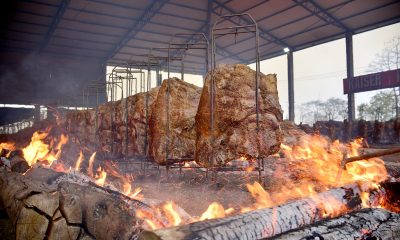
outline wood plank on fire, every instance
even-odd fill
[[[274,207],[256,210],[233,216],[224,218],[207,220],[186,225],[143,232],[139,239],[177,240],[190,239],[258,239],[270,237],[298,228],[307,226],[328,217],[334,217],[347,211],[360,210],[362,202],[360,197],[361,193],[361,187],[357,184],[350,185],[333,189],[318,194],[312,197],[300,199],[289,203]],[[370,202],[376,201],[384,194],[384,190],[377,190],[370,194]],[[330,212],[330,209],[339,209],[339,212]]]
[[[374,209],[368,208],[341,216],[337,218],[327,220],[299,229],[287,232],[271,238],[275,240],[287,240],[310,239],[398,239],[400,236],[400,214],[395,213],[382,209]]]

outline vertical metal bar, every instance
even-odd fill
[[[353,52],[353,44],[352,35],[349,31],[346,34],[346,63],[347,75],[347,79],[353,78],[354,76]],[[348,96],[348,118],[349,122],[353,121],[355,118],[355,104],[354,93],[349,93]]]
[[[40,105],[36,105],[38,104],[34,105],[34,122],[36,123],[40,121]]]
[[[157,86],[161,85],[160,80],[160,68],[158,65],[156,68],[156,86]]]
[[[294,72],[293,57],[293,53],[294,52],[290,51],[287,53],[287,57],[288,75],[288,88],[289,112],[289,119],[290,121],[294,121],[295,119],[295,108],[294,103],[295,105],[294,94]]]
[[[257,24],[256,22],[254,23],[256,30],[255,34],[256,54],[256,75],[255,73],[256,79],[255,78],[256,85],[256,89],[255,93],[256,97],[255,99],[256,103],[256,116],[257,130],[257,134],[259,131],[259,93],[258,95],[259,89],[259,79],[260,71],[259,52],[259,33]]]
[[[181,80],[184,81],[184,62],[182,59],[181,64]]]

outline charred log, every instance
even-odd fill
[[[398,239],[400,236],[400,214],[395,213],[382,209],[372,209],[368,208],[362,210],[350,213],[337,218],[324,221],[299,229],[288,232],[272,238],[277,240],[318,239]]]
[[[143,232],[140,239],[217,239],[258,239],[270,237],[295,229],[312,224],[325,218],[329,215],[331,217],[346,211],[357,210],[361,209],[360,188],[357,184],[334,189],[319,194],[313,197],[297,200],[286,204],[271,208],[261,209],[225,218],[209,220],[197,222],[182,226]],[[382,195],[377,192],[371,195],[370,201],[374,201]],[[329,212],[333,200],[335,203],[335,208],[339,212]]]
[[[83,177],[76,176],[72,174],[58,173],[49,169],[36,168],[29,171],[24,175],[3,170],[0,171],[0,198],[16,230],[16,239],[89,239],[93,238],[100,239],[129,239],[136,238],[140,232],[140,220],[136,219],[135,212],[137,208],[146,208],[147,205],[135,200],[128,199],[120,193],[91,184]]]

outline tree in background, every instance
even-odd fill
[[[359,105],[357,108],[359,114],[359,118],[362,119],[372,121],[376,120],[381,121],[387,121],[396,116],[396,103],[393,91],[389,90],[390,91],[381,91],[374,95],[370,100],[369,104],[364,103]]]
[[[317,121],[324,121],[335,120],[342,121],[347,115],[347,103],[345,100],[337,98],[331,98],[325,101],[316,100],[304,103],[299,106],[300,118],[301,123],[313,124]]]
[[[400,35],[394,37],[391,41],[387,42],[381,52],[377,54],[375,60],[369,65],[369,69],[373,72],[378,72],[391,70],[400,68]],[[398,117],[400,113],[399,110],[400,91],[400,87],[396,87],[392,90],[393,92],[392,97],[394,98],[395,104],[395,116]]]

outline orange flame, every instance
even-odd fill
[[[202,221],[208,219],[221,218],[225,217],[226,213],[224,208],[221,204],[217,202],[212,202],[207,209],[201,216],[199,220]]]
[[[176,209],[176,205],[172,202],[167,202],[163,207],[163,209],[170,224],[171,222],[172,226],[178,226],[182,221],[180,216]]]
[[[61,134],[60,139],[58,143],[56,148],[57,152],[55,156],[56,160],[57,158],[58,160],[61,155],[62,146],[66,144],[66,142],[67,144],[69,139],[68,136],[64,135],[65,134]]]
[[[2,143],[0,143],[0,153],[4,148],[4,150],[11,151],[15,150],[15,145],[14,143],[4,142]]]
[[[96,183],[97,184],[100,186],[104,186],[105,181],[107,176],[107,174],[100,166],[98,170],[96,170],[100,173],[99,174],[97,178]]]
[[[89,159],[89,164],[88,169],[87,171],[89,176],[91,177],[95,176],[93,174],[93,164],[95,159],[96,153],[97,152],[94,152]]]
[[[83,162],[84,158],[82,151],[80,151],[79,156],[77,160],[75,165],[75,169],[76,171],[80,171],[80,167],[82,162]]]
[[[65,136],[60,139],[59,145],[58,154],[53,154],[48,144],[44,143],[42,140],[44,140],[48,135],[50,129],[45,130],[47,131],[42,132],[36,131],[32,136],[31,141],[29,145],[22,149],[24,156],[25,159],[30,166],[34,164],[39,161],[43,161],[44,165],[46,160],[47,162],[46,166],[47,165],[51,165],[53,161],[57,160],[57,155],[61,154],[61,147],[64,143],[65,142],[69,140]]]
[[[349,163],[342,172],[341,177],[337,178],[340,171],[343,158],[348,157],[357,156],[362,145],[362,139],[358,139],[347,145],[340,143],[338,140],[331,143],[321,136],[305,136],[300,141],[298,146],[291,147],[281,144],[281,150],[284,154],[289,165],[286,172],[296,172],[297,176],[295,181],[290,176],[285,178],[285,184],[280,186],[271,193],[266,192],[259,183],[247,184],[247,188],[256,201],[255,206],[242,208],[241,213],[255,209],[266,208],[282,204],[294,199],[306,197],[311,197],[321,208],[323,216],[337,216],[345,211],[334,197],[326,197],[323,199],[318,199],[316,193],[340,186],[355,182],[362,182],[366,189],[373,189],[378,187],[380,182],[384,181],[387,177],[387,173],[383,161],[380,159],[376,158]],[[363,205],[366,206],[367,193],[363,193],[361,197],[363,198]]]

